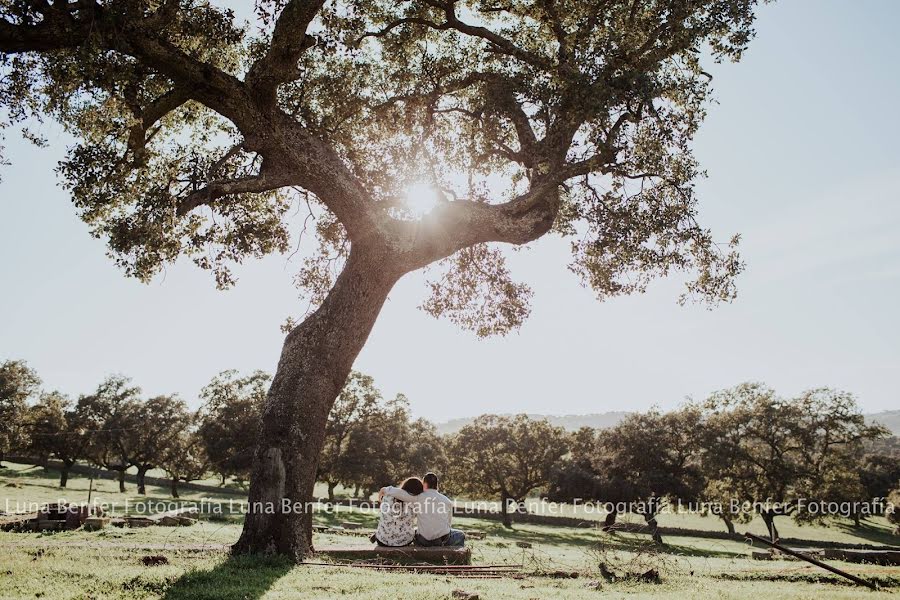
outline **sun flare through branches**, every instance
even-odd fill
[[[422,182],[417,182],[409,185],[405,188],[403,200],[404,205],[416,219],[420,219],[435,209],[442,199],[442,194],[437,188],[430,184]]]

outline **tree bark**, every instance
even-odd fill
[[[312,550],[312,497],[328,414],[372,328],[388,294],[403,272],[385,246],[355,242],[342,272],[321,306],[286,336],[281,356],[264,408],[251,479],[248,510],[241,537],[233,547],[234,553],[275,553],[285,555],[299,561]]]
[[[334,492],[336,485],[336,483],[332,482],[328,482],[327,485],[328,500],[333,503],[335,499]]]
[[[643,514],[645,521],[650,529],[650,531],[653,541],[658,545],[663,546],[664,542],[659,529],[658,523],[656,519],[656,514],[648,511]]]
[[[763,520],[766,525],[770,538],[772,542],[778,542],[778,532],[774,522],[775,515],[774,511],[762,511],[761,516]]]
[[[118,473],[119,492],[122,493],[126,492],[125,481],[125,469],[118,470]]]
[[[736,535],[735,527],[733,522],[730,518],[724,517],[721,517],[725,524],[728,532],[731,535]]]
[[[501,500],[500,507],[502,518],[502,524],[507,528],[512,528],[512,523],[511,518],[508,511],[508,503],[510,499],[509,495],[505,494],[501,494]]]
[[[139,467],[137,474],[137,488],[138,494],[142,495],[146,495],[146,491],[145,480],[148,467]]]
[[[604,522],[603,531],[609,531],[614,527],[616,523],[618,512],[616,508],[612,508],[605,517]]]
[[[66,488],[67,482],[71,466],[68,462],[64,462],[61,470],[59,488]]]
[[[171,494],[173,498],[179,498],[178,487],[178,478],[174,476],[170,479],[171,483]]]

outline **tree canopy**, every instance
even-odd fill
[[[702,60],[737,60],[751,38],[754,0],[639,2],[510,1],[501,5],[447,0],[383,1],[260,0],[256,27],[238,21],[230,11],[198,0],[118,0],[52,3],[6,0],[0,4],[0,101],[8,125],[54,118],[78,141],[57,169],[80,214],[128,274],[147,280],[181,255],[190,256],[224,287],[235,281],[229,266],[246,258],[287,250],[292,231],[287,211],[292,201],[309,205],[320,247],[300,270],[296,282],[316,299],[326,293],[351,240],[376,235],[388,240],[406,271],[461,252],[443,265],[450,274],[436,278],[424,308],[484,335],[506,332],[527,317],[528,287],[513,282],[498,249],[480,245],[491,242],[527,243],[552,229],[572,240],[572,270],[602,297],[643,290],[653,276],[680,270],[694,272],[686,293],[711,300],[731,299],[740,262],[728,244],[720,246],[697,221],[696,180],[703,174],[689,148],[709,102],[710,79]],[[425,179],[443,201],[418,224],[403,200],[405,185]]]
[[[405,274],[441,262],[422,308],[482,335],[502,334],[518,327],[529,313],[530,288],[513,280],[499,244],[525,245],[553,232],[571,241],[571,269],[602,298],[644,290],[652,278],[680,271],[688,277],[683,299],[728,300],[735,296],[734,278],[742,269],[734,237],[722,245],[699,222],[695,185],[702,172],[690,148],[710,100],[711,78],[702,65],[712,60],[738,60],[751,38],[756,0],[513,0],[499,4],[463,0],[256,0],[256,24],[239,23],[231,12],[200,0],[0,0],[0,103],[3,125],[52,118],[77,140],[57,169],[80,215],[128,274],[146,280],[183,255],[214,273],[219,287],[233,284],[232,264],[284,250],[311,225],[317,241],[294,280],[318,307],[298,325],[292,321],[266,403],[250,489],[251,506],[310,501],[328,414],[393,285]],[[236,549],[241,552],[276,551],[301,559],[311,550],[312,516],[279,511],[249,514]],[[291,203],[308,209],[302,224],[290,221]]]
[[[882,426],[868,424],[851,394],[825,388],[810,390],[795,398],[780,398],[772,389],[760,384],[747,383],[711,395],[703,404],[706,414],[704,432],[704,469],[708,478],[715,483],[719,496],[726,496],[742,504],[734,518],[741,518],[741,512],[761,514],[773,540],[777,538],[776,516],[792,515],[797,520],[818,520],[830,515],[826,512],[809,509],[817,502],[840,501],[857,501],[865,498],[865,490],[860,479],[859,464],[862,459],[865,442],[886,436],[889,432]]]
[[[499,497],[504,526],[512,527],[507,505],[511,502],[522,503],[529,493],[549,483],[553,467],[568,451],[568,437],[563,429],[541,419],[532,419],[523,413],[514,417],[491,415],[482,415],[466,425],[448,441],[448,453],[452,458],[448,463],[450,484],[459,492],[484,497]]]
[[[227,370],[216,376],[201,392],[200,397],[203,402],[200,412],[198,434],[203,441],[211,468],[222,475],[223,482],[229,475],[246,481],[249,473],[259,428],[267,386],[271,379],[270,375],[260,370],[242,378],[235,370]]]
[[[0,466],[2,466],[3,456],[11,450],[22,447],[27,444],[28,438],[24,418],[28,409],[28,400],[38,392],[41,382],[36,372],[23,361],[11,361],[0,362]]]

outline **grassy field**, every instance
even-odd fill
[[[98,532],[0,533],[0,598],[209,598],[238,599],[378,597],[450,598],[453,589],[462,589],[491,599],[574,598],[657,598],[670,597],[715,598],[861,598],[897,597],[900,586],[900,568],[832,563],[853,573],[879,580],[886,591],[872,592],[849,585],[808,564],[791,561],[751,561],[748,546],[740,542],[692,537],[669,537],[664,553],[651,552],[643,536],[623,534],[607,535],[596,530],[519,524],[511,532],[496,522],[477,519],[455,519],[456,527],[485,531],[486,539],[471,541],[474,563],[522,565],[522,579],[476,580],[440,576],[383,573],[337,565],[293,565],[279,560],[229,557],[224,548],[240,535],[239,516],[210,515],[193,527],[128,529],[111,528]],[[87,479],[75,476],[64,494],[56,486],[56,474],[22,464],[0,471],[0,501],[14,505],[25,501],[87,500]],[[859,531],[847,526],[797,528],[784,520],[784,536],[851,543],[897,543],[883,521],[875,520]],[[597,571],[601,561],[621,572],[658,568],[663,583],[605,582]],[[94,493],[101,500],[133,508],[145,498],[117,492],[117,482],[98,481]],[[318,513],[316,520],[324,525],[351,521],[373,526],[377,515],[345,508],[335,513]],[[717,520],[690,515],[667,515],[666,526],[713,530],[721,526]],[[343,535],[317,535],[316,545],[368,545],[366,538]],[[185,492],[182,500],[235,500],[234,494],[211,495]],[[150,503],[168,500],[168,489],[148,487]],[[141,562],[148,555],[163,555],[168,564],[148,567]],[[550,576],[555,571],[576,572],[579,578],[563,579]],[[596,580],[603,584],[600,591],[589,585]],[[531,544],[530,549],[517,546],[521,541]],[[754,523],[749,528],[761,532],[761,525]]]

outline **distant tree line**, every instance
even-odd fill
[[[229,479],[241,486],[248,479],[270,375],[259,370],[244,377],[232,370],[219,373],[200,393],[201,408],[192,412],[185,401],[172,394],[147,398],[126,377],[110,376],[91,393],[72,399],[59,391],[42,392],[40,377],[23,361],[0,362],[0,466],[5,453],[18,452],[46,461],[53,458],[61,463],[60,487],[66,487],[71,467],[80,462],[117,472],[120,492],[126,492],[126,471],[136,469],[138,494],[146,494],[146,474],[153,469],[164,469],[171,481],[171,494],[178,498],[178,483],[218,476],[223,486]],[[324,447],[319,465],[319,480],[327,484],[330,499],[335,499],[335,488],[340,485],[368,495],[404,473],[421,473],[428,469],[441,469],[445,461],[443,444],[433,424],[422,419],[412,420],[407,399],[402,394],[385,401],[371,377],[353,372],[329,416]]]
[[[879,507],[870,501],[887,497],[900,481],[900,443],[882,426],[867,423],[852,395],[825,388],[808,391],[795,398],[783,398],[761,384],[743,384],[665,414],[655,410],[631,414],[614,427],[602,430],[582,429],[571,436],[570,453],[552,469],[547,497],[561,501],[592,500],[621,504],[642,515],[655,539],[661,543],[656,517],[667,503],[675,502],[704,510],[721,518],[730,533],[735,533],[735,523],[745,523],[758,514],[775,540],[778,536],[775,518],[790,516],[799,522],[820,521],[832,515],[831,507],[848,507],[847,516],[858,522],[866,516],[863,506]],[[614,510],[607,515],[606,526],[613,527],[618,513]]]
[[[432,422],[412,418],[404,395],[385,400],[371,376],[353,371],[329,415],[317,475],[334,501],[338,486],[366,498],[383,485],[404,476],[432,470],[442,473],[447,491],[471,498],[499,500],[504,524],[512,526],[512,513],[524,510],[524,499],[540,492],[555,502],[604,502],[611,507],[604,526],[613,528],[621,510],[642,515],[656,542],[662,542],[656,517],[670,504],[687,505],[720,518],[729,531],[759,514],[774,540],[778,536],[775,518],[789,516],[801,522],[828,518],[829,510],[814,510],[808,503],[824,502],[853,507],[847,515],[858,523],[868,515],[857,507],[885,497],[900,505],[900,441],[881,426],[867,423],[851,394],[823,388],[808,391],[795,398],[783,398],[762,384],[743,384],[667,413],[656,410],[630,414],[612,428],[582,428],[573,432],[527,416],[482,415],[448,436],[440,436]],[[242,484],[249,474],[270,376],[260,370],[243,377],[235,371],[220,372],[200,393],[200,407],[196,412],[174,394],[147,398],[123,376],[110,376],[93,392],[73,400],[58,391],[42,392],[40,377],[22,361],[0,363],[0,457],[14,451],[61,462],[60,486],[65,488],[70,468],[82,462],[118,472],[120,491],[125,491],[125,471],[136,468],[138,493],[146,493],[145,476],[152,469],[162,469],[170,476],[173,496],[178,496],[178,484],[214,476]],[[888,512],[887,517],[896,523],[899,515]]]

